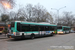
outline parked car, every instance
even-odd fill
[[[70,33],[75,33],[75,31],[71,30],[70,29]]]

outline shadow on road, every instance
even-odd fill
[[[8,39],[6,38],[0,38],[1,39]]]
[[[54,36],[43,36],[43,37],[37,37],[35,39],[31,39],[31,38],[25,38],[25,39],[14,39],[14,38],[11,38],[8,40],[7,41],[24,41],[24,40],[35,40],[35,39],[40,39],[41,38],[42,39],[43,38],[53,37],[56,36],[55,34]],[[64,35],[67,35],[67,34],[64,34]],[[70,35],[71,33],[69,33]],[[57,35],[58,35],[58,34]]]
[[[16,39],[12,38],[6,41],[18,41],[29,40],[33,40],[41,38],[46,38],[51,37],[53,36],[45,36],[41,37],[37,37],[34,39],[29,38],[21,39]]]

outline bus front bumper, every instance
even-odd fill
[[[11,36],[11,38],[21,38],[21,36],[13,36],[15,35]]]
[[[64,34],[64,32],[56,32],[59,34]]]

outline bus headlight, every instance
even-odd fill
[[[16,35],[15,31],[13,34]]]
[[[63,32],[56,32],[59,33],[65,33]]]

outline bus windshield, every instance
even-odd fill
[[[70,30],[70,28],[65,28],[62,30],[67,31],[65,30]]]
[[[61,29],[63,28],[58,26],[57,29]]]

